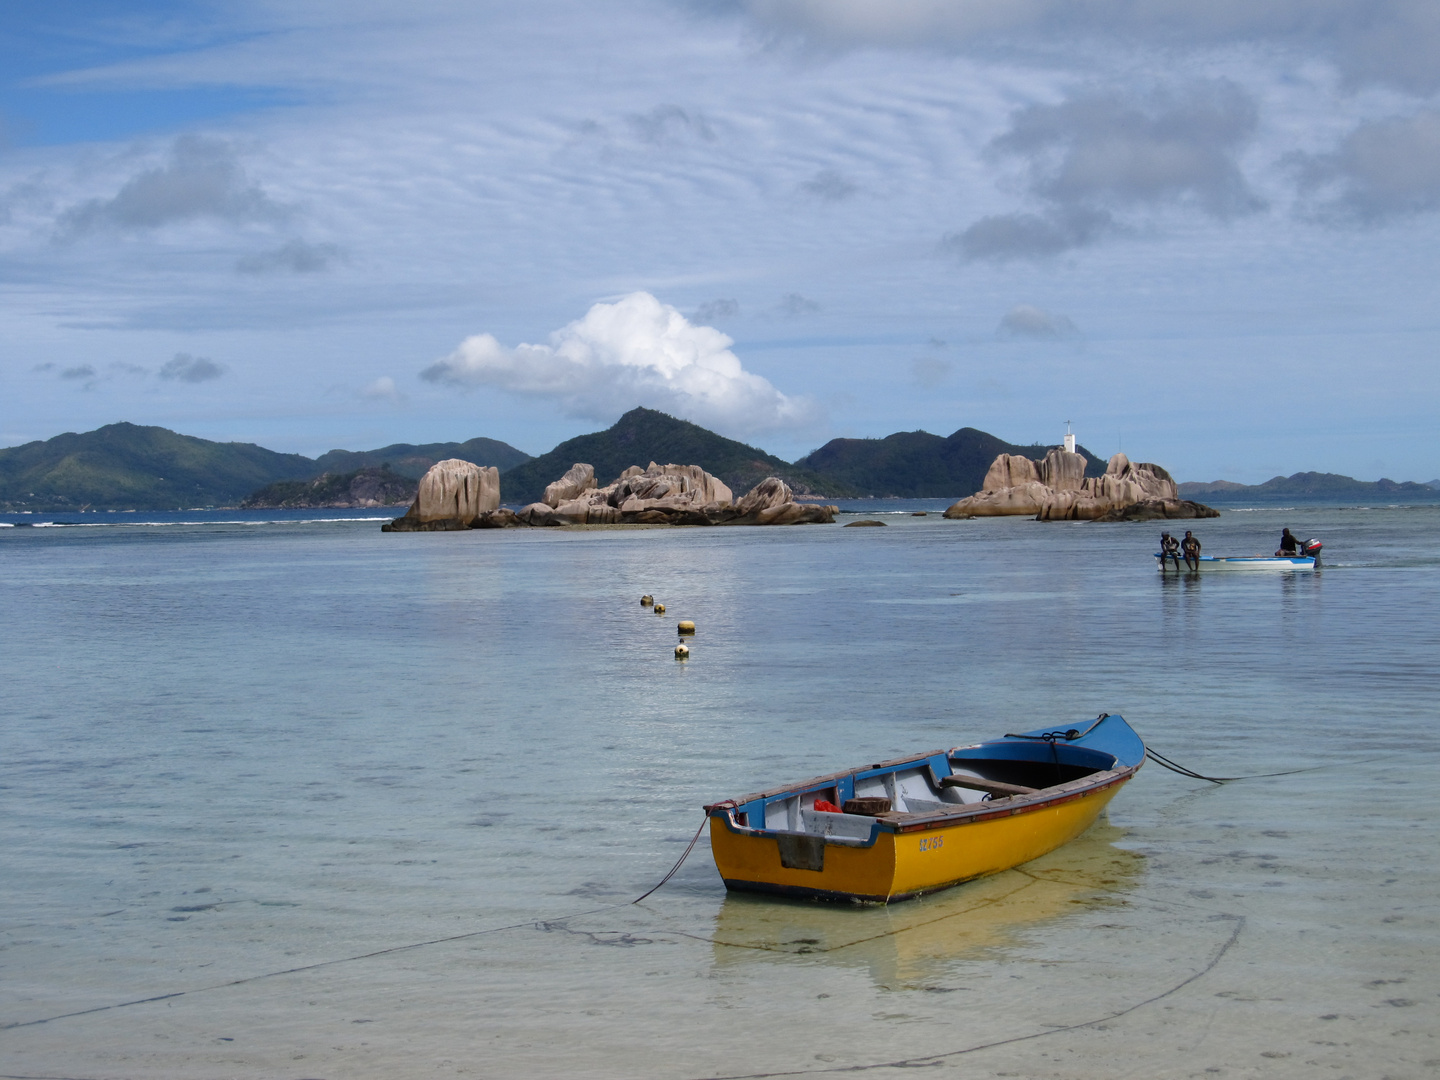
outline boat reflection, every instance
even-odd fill
[[[713,963],[718,966],[746,963],[765,954],[803,955],[848,967],[868,967],[872,982],[888,988],[923,987],[940,977],[949,965],[1017,944],[1021,932],[1087,908],[1118,903],[1144,872],[1144,856],[1114,846],[1126,833],[1104,817],[1079,838],[1059,850],[1016,869],[919,899],[883,907],[785,900],[742,893],[728,893],[717,916],[713,939]]]

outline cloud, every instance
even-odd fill
[[[582,318],[551,334],[549,345],[522,344],[508,349],[487,333],[467,338],[453,353],[421,370],[419,378],[432,383],[465,387],[489,387],[559,402],[568,415],[601,421],[611,420],[638,404],[667,411],[705,425],[736,432],[776,430],[808,424],[817,417],[816,408],[808,399],[786,396],[761,376],[746,372],[730,348],[734,340],[714,328],[689,322],[679,311],[642,291],[610,303],[598,303]]]
[[[708,324],[718,320],[739,318],[740,308],[738,301],[731,299],[716,299],[702,304],[690,315],[691,322]]]
[[[1015,258],[1039,259],[1054,256],[1068,250],[1085,246],[1118,229],[1110,213],[1078,207],[1053,209],[1043,214],[1019,213],[986,216],[959,233],[947,234],[940,242],[941,249],[973,259],[1005,260]]]
[[[823,169],[810,179],[800,185],[801,192],[819,200],[829,202],[840,202],[852,197],[860,190],[855,184],[835,169]]]
[[[174,140],[167,163],[140,173],[126,182],[112,198],[87,200],[60,214],[60,237],[70,239],[108,229],[127,231],[155,229],[171,223],[206,218],[240,224],[253,222],[274,223],[288,217],[289,209],[273,201],[259,186],[251,183],[228,142],[196,135],[186,135]]]
[[[1074,51],[1077,43],[1109,42],[1168,50],[1246,43],[1277,44],[1330,59],[1350,82],[1383,82],[1421,93],[1440,89],[1440,14],[1432,0],[1150,0],[1007,0],[733,0],[730,5],[745,12],[771,36],[801,40],[828,48],[883,47],[932,50],[973,50],[995,45],[1063,47]]]
[[[656,145],[670,144],[694,137],[706,142],[713,142],[717,139],[713,127],[704,115],[697,112],[688,112],[677,105],[663,104],[643,114],[633,114],[627,118],[632,129],[641,141]]]
[[[402,402],[407,399],[398,389],[394,379],[388,376],[383,376],[364,386],[360,391],[361,396],[367,399],[381,401]]]
[[[823,309],[821,304],[800,294],[791,292],[783,297],[779,306],[781,313],[790,317],[797,317],[820,313]]]
[[[1254,133],[1257,117],[1253,101],[1234,83],[1222,79],[1148,97],[1143,105],[1109,93],[1078,97],[1058,105],[1033,105],[1015,113],[1010,131],[993,141],[992,151],[1028,160],[1032,191],[1043,198],[1067,206],[1105,202],[1123,206],[1189,199],[1212,216],[1224,218],[1255,211],[1259,206],[1234,161],[1234,154]]]
[[[160,379],[177,381],[194,384],[217,379],[224,374],[226,368],[204,357],[196,357],[186,353],[178,353],[163,365],[158,372]]]
[[[93,366],[87,364],[64,368],[60,371],[59,378],[66,380],[95,380],[97,373]]]
[[[997,329],[998,335],[1008,338],[1056,339],[1077,337],[1080,333],[1073,321],[1064,315],[1055,315],[1032,305],[1017,305],[1003,316]]]
[[[236,261],[236,270],[242,273],[257,275],[286,272],[300,274],[321,272],[329,268],[332,263],[343,258],[343,254],[339,246],[329,243],[312,244],[296,237],[277,249],[243,257]]]
[[[950,374],[953,366],[948,362],[929,357],[915,359],[911,365],[912,377],[915,383],[925,389],[933,389],[939,386]]]
[[[1297,175],[1302,192],[1310,200],[1315,217],[1375,225],[1391,219],[1440,209],[1440,111],[1426,110],[1409,117],[1372,121],[1356,127],[1332,153],[1319,155],[1292,154],[1286,159]]]
[[[1264,204],[1252,193],[1234,159],[1254,134],[1257,122],[1255,103],[1236,85],[1223,79],[1129,99],[1113,92],[1083,94],[1056,105],[1031,105],[1012,114],[1010,129],[990,143],[989,154],[1021,162],[1029,193],[1045,206],[1044,211],[987,216],[941,244],[973,259],[1041,258],[1090,244],[1120,228],[1112,212],[1188,205],[1220,221],[1258,211]]]

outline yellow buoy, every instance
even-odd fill
[[[682,642],[677,644],[674,650],[674,655],[677,660],[683,660],[688,658],[690,650],[686,644]]]
[[[650,606],[654,604],[653,596],[647,594],[640,597],[640,602],[641,606]]]
[[[689,620],[683,620],[678,623],[677,627],[679,635],[693,635],[695,632],[695,625],[693,621]]]
[[[654,604],[654,610],[655,614],[659,615],[663,615],[665,611],[665,606],[662,604]]]

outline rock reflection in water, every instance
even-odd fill
[[[1127,832],[1103,817],[1075,842],[1019,868],[915,900],[884,906],[860,906],[792,900],[747,893],[728,893],[716,918],[712,956],[717,967],[747,963],[759,955],[787,954],[821,958],[848,968],[867,966],[873,983],[886,989],[929,988],[957,961],[970,960],[1020,944],[1022,932],[1086,908],[1123,902],[1125,892],[1137,884],[1144,870],[1144,856],[1114,846]]]

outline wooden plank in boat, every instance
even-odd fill
[[[1010,796],[1034,794],[1041,789],[1012,784],[966,775],[952,775],[940,778],[939,782],[941,787],[958,787],[987,792],[993,795]]]

